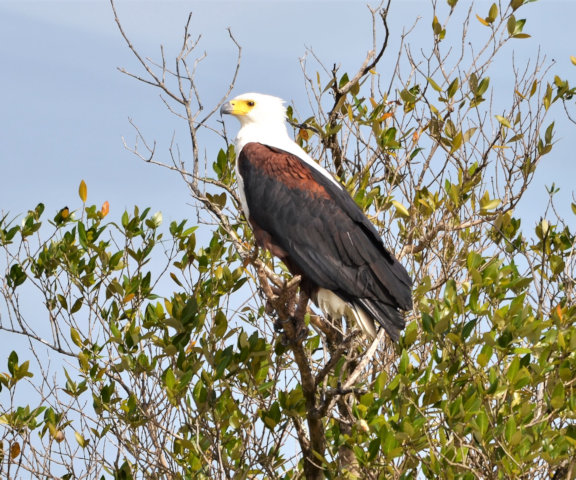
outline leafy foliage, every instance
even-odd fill
[[[25,475],[68,478],[442,478],[574,478],[576,450],[576,328],[574,230],[549,208],[536,226],[526,226],[514,213],[546,155],[554,153],[554,121],[547,119],[555,103],[569,107],[574,92],[567,80],[549,77],[544,62],[518,70],[502,101],[495,103],[491,69],[506,44],[526,38],[522,0],[494,3],[484,12],[466,11],[454,0],[443,6],[434,3],[428,53],[413,54],[406,35],[395,74],[380,80],[379,62],[387,52],[388,25],[383,10],[384,41],[354,75],[322,68],[328,75],[304,76],[316,109],[305,121],[288,112],[299,144],[327,163],[381,231],[386,244],[398,253],[415,278],[415,306],[399,344],[361,339],[355,327],[320,318],[298,294],[298,282],[266,252],[254,252],[252,235],[241,217],[234,187],[234,149],[231,145],[215,155],[211,168],[204,169],[198,146],[203,129],[214,129],[191,105],[200,105],[193,79],[185,62],[197,44],[186,42],[178,56],[179,74],[166,76],[166,62],[144,63],[152,82],[183,110],[192,145],[188,165],[175,160],[170,167],[182,175],[200,211],[198,222],[176,221],[164,226],[161,214],[137,207],[109,221],[110,204],[89,205],[87,184],[81,181],[77,210],[64,207],[50,221],[41,203],[17,221],[5,216],[0,221],[2,268],[0,328],[5,339],[23,336],[31,343],[29,352],[5,350],[6,371],[0,372],[0,472],[9,478]],[[470,21],[485,29],[485,49],[454,54],[449,42],[465,42]],[[46,315],[31,320],[23,304],[44,304]],[[466,14],[463,28],[452,16]],[[44,359],[58,358],[54,371]]]

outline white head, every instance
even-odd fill
[[[221,108],[221,114],[231,114],[240,121],[241,127],[236,138],[236,149],[238,154],[247,143],[256,142],[276,147],[299,155],[301,151],[300,147],[293,142],[288,133],[286,126],[286,110],[283,100],[277,97],[256,93],[247,93],[238,96],[224,104]]]
[[[236,117],[240,122],[242,127],[255,123],[263,126],[271,124],[280,125],[284,126],[286,115],[286,110],[283,100],[274,96],[256,93],[246,93],[236,97],[223,105],[220,110],[221,114],[230,114]]]
[[[238,156],[243,147],[250,142],[255,142],[275,147],[295,155],[308,164],[319,171],[337,185],[340,186],[328,172],[314,161],[289,135],[286,126],[286,110],[283,100],[277,97],[256,93],[247,93],[238,96],[222,105],[220,114],[231,114],[240,121],[241,127],[236,138],[236,151]]]

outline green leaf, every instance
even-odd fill
[[[273,430],[280,421],[281,419],[281,412],[280,407],[277,401],[272,403],[269,409],[261,413],[261,417],[266,426],[270,429]]]
[[[399,94],[402,100],[406,103],[413,104],[416,100],[416,96],[408,90],[406,89],[402,89]]]
[[[554,122],[552,122],[547,128],[545,132],[545,137],[544,137],[546,144],[550,144],[552,142],[553,136]]]
[[[554,387],[550,401],[550,405],[556,409],[560,409],[564,405],[565,401],[565,392],[564,385],[562,381],[558,381]]]
[[[520,360],[518,356],[515,356],[509,366],[507,370],[506,375],[507,379],[512,383],[513,383],[519,370],[520,366]]]
[[[507,28],[509,35],[513,35],[515,30],[516,24],[516,20],[514,15],[511,15],[508,19],[507,24]]]
[[[488,88],[490,82],[490,78],[488,77],[484,77],[480,82],[477,90],[475,93],[480,96],[484,94]]]
[[[20,264],[17,263],[11,266],[10,270],[7,276],[8,285],[13,289],[14,289],[24,283],[27,278],[27,275]]]
[[[398,367],[398,370],[400,374],[405,374],[408,372],[409,364],[409,359],[408,355],[407,350],[403,349]]]
[[[490,360],[493,352],[493,348],[489,345],[484,345],[484,346],[481,351],[477,358],[478,365],[482,367],[482,368],[486,367],[486,366]]]
[[[457,76],[451,83],[448,88],[447,91],[447,95],[450,99],[451,98],[454,96],[458,89],[459,85],[459,80]]]
[[[494,3],[493,3],[490,8],[488,16],[486,19],[489,23],[493,23],[496,18],[497,18],[498,12],[498,6]]]
[[[170,367],[166,372],[164,380],[166,385],[167,389],[171,390],[175,388],[176,382],[176,378],[172,369]]]
[[[80,297],[75,301],[70,310],[70,313],[73,314],[79,311],[82,306],[83,302],[83,297]]]
[[[71,338],[74,344],[79,347],[82,347],[83,343],[79,333],[75,328],[72,327],[71,326],[70,331]]]
[[[469,270],[472,269],[477,269],[483,262],[483,257],[479,254],[476,252],[470,252],[467,257],[467,266]]]
[[[87,235],[85,227],[83,223],[82,222],[78,222],[78,239],[81,246],[85,249],[89,248],[88,247]]]
[[[510,443],[514,434],[516,433],[517,428],[516,423],[513,416],[511,416],[507,421],[505,427],[505,437],[507,442]]]
[[[450,153],[453,153],[460,148],[463,142],[463,136],[461,132],[458,132],[454,137],[452,140],[451,145]]]
[[[14,375],[15,369],[17,368],[18,364],[18,356],[16,352],[12,351],[9,356],[8,359],[8,369],[11,375]]]
[[[485,411],[481,410],[476,416],[475,418],[475,422],[480,431],[480,432],[483,438],[484,436],[488,430],[489,426],[489,420],[487,415]]]
[[[437,16],[434,16],[432,24],[432,28],[435,35],[440,35],[442,31],[442,27],[438,20]]]
[[[462,330],[462,337],[463,339],[467,339],[470,335],[476,325],[477,321],[477,319],[473,319],[465,324]]]
[[[510,3],[510,5],[513,11],[517,10],[519,7],[523,5],[524,1],[525,0],[511,0]]]
[[[213,334],[218,338],[223,337],[227,329],[228,324],[226,316],[222,310],[218,310],[214,318],[214,323]]]
[[[414,321],[409,323],[406,327],[404,337],[404,346],[407,348],[411,346],[413,344],[417,337],[418,333],[418,327],[417,322]]]

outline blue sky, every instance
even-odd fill
[[[158,140],[159,160],[167,160],[167,148],[173,131],[183,128],[165,109],[156,91],[120,73],[117,66],[140,72],[116,28],[108,1],[94,2],[0,2],[0,56],[9,73],[0,78],[2,105],[0,157],[5,181],[0,196],[0,208],[19,214],[42,200],[50,211],[77,202],[77,185],[83,177],[88,185],[89,202],[110,201],[111,215],[118,215],[135,204],[163,211],[166,218],[179,218],[190,215],[188,192],[177,176],[161,169],[145,165],[123,148],[122,137],[132,144],[136,134],[127,119],[132,118],[148,138]],[[217,102],[224,92],[235,66],[235,49],[226,30],[229,25],[243,47],[244,66],[235,91],[266,91],[294,101],[305,98],[299,60],[308,44],[323,53],[337,45],[336,61],[342,56],[363,58],[370,39],[368,34],[355,46],[347,41],[317,41],[321,36],[301,37],[292,26],[298,24],[305,31],[314,32],[320,3],[311,7],[280,2],[272,8],[267,4],[251,2],[242,7],[238,3],[208,2],[118,2],[118,10],[128,34],[143,54],[158,58],[160,44],[165,45],[168,55],[177,53],[188,12],[194,10],[193,31],[203,34],[199,50],[208,54],[200,69],[199,82],[207,105]],[[352,16],[368,18],[366,9],[342,3],[330,8],[343,24]],[[216,137],[207,139],[207,156],[214,156],[224,143]],[[280,21],[292,14],[294,22]]]
[[[3,68],[0,77],[0,161],[2,165],[0,209],[18,215],[42,200],[51,216],[63,205],[78,206],[77,187],[82,178],[88,183],[89,202],[110,201],[111,218],[118,218],[123,210],[136,204],[162,211],[166,220],[192,216],[187,189],[175,174],[144,164],[123,148],[122,136],[131,144],[136,137],[128,119],[133,119],[149,140],[157,139],[159,160],[168,160],[167,149],[174,131],[181,142],[182,124],[167,112],[159,98],[160,93],[120,73],[116,67],[141,72],[118,33],[108,1],[0,1],[0,56]],[[121,1],[116,4],[126,31],[142,54],[159,59],[159,45],[164,44],[168,57],[177,53],[188,12],[193,10],[192,31],[202,35],[199,51],[208,54],[199,69],[198,79],[204,102],[210,106],[222,96],[235,65],[235,49],[225,28],[230,27],[243,49],[242,65],[235,92],[258,91],[278,95],[293,103],[303,116],[309,115],[300,63],[309,46],[328,67],[339,62],[343,71],[357,69],[371,45],[370,14],[363,1],[262,2],[248,1],[131,2]],[[570,22],[576,15],[576,1],[542,0],[527,7],[527,30],[533,38],[515,42],[516,56],[533,57],[538,49],[557,62],[551,71],[567,78],[576,77],[568,56],[576,54],[576,39]],[[562,187],[561,196],[565,206],[570,199],[576,165],[568,144],[575,131],[572,124],[557,122],[559,143],[532,188],[532,199],[545,199],[544,186],[554,181]],[[429,16],[428,1],[392,1],[390,52],[394,52],[402,28],[413,23],[417,16]],[[424,19],[411,44],[428,43],[429,18]],[[206,137],[205,152],[210,160],[223,145],[222,139]],[[483,15],[492,2],[478,1],[476,10]],[[536,211],[532,205],[521,205],[528,216]],[[234,133],[236,124],[231,121],[226,126]],[[378,68],[385,75],[385,64]]]

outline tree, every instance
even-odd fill
[[[76,217],[65,208],[49,221],[40,203],[19,222],[3,217],[0,226],[3,267],[1,328],[4,335],[25,335],[39,370],[33,374],[21,351],[7,354],[7,371],[0,375],[3,399],[0,471],[10,479],[29,473],[47,478],[465,478],[576,478],[576,440],[574,256],[574,231],[554,213],[553,192],[533,233],[513,213],[537,172],[542,158],[554,151],[554,122],[548,119],[553,104],[562,102],[570,118],[574,91],[566,80],[551,77],[549,65],[537,58],[527,65],[512,65],[513,79],[507,92],[495,91],[489,77],[496,61],[509,45],[525,38],[524,1],[496,2],[485,12],[450,1],[433,3],[429,50],[410,46],[410,28],[403,35],[394,70],[378,73],[388,48],[387,2],[372,10],[377,42],[356,72],[349,74],[317,64],[313,75],[305,65],[304,78],[310,95],[312,115],[302,120],[289,108],[289,120],[301,145],[330,167],[382,232],[385,244],[398,254],[415,279],[415,309],[407,315],[407,328],[396,346],[380,335],[373,343],[360,337],[356,326],[328,322],[298,297],[298,278],[291,278],[281,264],[265,252],[255,250],[252,234],[242,217],[234,184],[234,148],[225,130],[219,130],[224,147],[208,166],[201,155],[201,136],[217,128],[213,118],[220,105],[205,109],[195,81],[197,44],[186,25],[183,45],[171,70],[163,52],[159,62],[146,59],[130,42],[114,9],[120,31],[143,68],[142,74],[126,73],[159,89],[168,108],[187,124],[191,148],[181,156],[173,145],[170,168],[182,177],[198,209],[198,219],[162,225],[161,215],[136,207],[116,221],[106,221],[108,207],[87,204],[87,186],[81,183]],[[42,301],[50,320],[42,325],[26,316],[25,302]],[[143,149],[133,151],[148,163],[160,164],[151,143],[142,138]],[[62,359],[55,374],[42,360],[44,348]],[[467,44],[471,25],[481,26],[483,43]],[[307,327],[307,338],[295,334]]]

